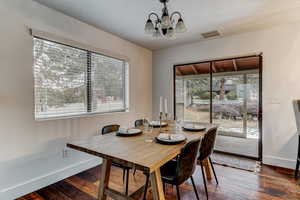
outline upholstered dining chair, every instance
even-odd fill
[[[180,200],[180,196],[179,187],[183,183],[190,178],[191,179],[194,190],[197,200],[199,200],[199,198],[193,177],[193,174],[195,170],[197,162],[197,156],[199,151],[200,143],[200,139],[198,139],[190,142],[185,145],[181,152],[177,157],[176,159],[170,161],[161,167],[161,174],[163,183],[165,186],[165,183],[173,185],[177,186],[176,187],[177,195],[177,199]],[[146,184],[145,188],[147,189],[149,176],[147,176]],[[144,200],[146,195],[144,193]],[[145,192],[146,194],[146,189]]]
[[[144,125],[144,120],[143,119],[139,119],[135,121],[134,124],[135,127],[139,127]],[[134,169],[133,174],[134,177],[136,173],[136,169]]]
[[[136,120],[134,124],[135,126],[136,127],[143,126],[144,122],[144,120],[143,119],[139,119],[137,120]]]
[[[113,124],[111,125],[107,125],[103,127],[101,133],[103,134],[101,135],[108,134],[109,133],[118,131],[120,127],[121,126],[117,124]]]
[[[123,182],[124,184],[125,174],[126,176],[126,181],[125,190],[125,194],[128,195],[128,189],[129,175],[129,171],[131,168],[120,164],[118,163],[114,163],[113,161],[112,165],[116,167],[118,167],[122,169],[123,169]],[[103,135],[118,131],[120,127],[120,125],[114,124],[110,125],[108,125],[103,127],[101,132],[102,134]]]
[[[295,116],[297,129],[298,137],[298,152],[296,162],[295,174],[295,178],[298,178],[298,174],[300,165],[300,99],[296,100],[293,101]]]
[[[215,180],[218,185],[218,180],[215,171],[212,161],[210,157],[213,152],[214,147],[217,133],[217,128],[215,127],[210,129],[209,129],[205,135],[202,140],[202,144],[200,148],[200,153],[198,159],[198,163],[200,163],[202,174],[202,176],[205,188],[206,196],[208,200],[208,194],[206,180],[203,167],[203,161],[207,159],[208,159],[211,165],[215,179]]]

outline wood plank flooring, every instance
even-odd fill
[[[215,165],[216,171],[219,181],[218,187],[213,180],[208,183],[209,197],[210,200],[280,200],[284,199],[291,200],[300,200],[300,186],[291,174],[287,174],[285,170],[278,170],[264,165],[260,174],[218,165]],[[100,167],[93,168],[54,184],[18,199],[19,200],[95,200],[97,196],[97,190],[99,182],[100,171]],[[113,168],[110,181],[110,187],[123,192],[122,170],[117,168]],[[143,174],[137,171],[135,177],[130,173],[129,191],[132,192],[146,181]],[[196,199],[192,186],[190,181],[180,186],[181,199],[186,200]],[[206,199],[202,180],[200,167],[198,167],[194,175],[195,182],[201,199]],[[176,189],[168,185],[166,189],[166,199],[176,199]],[[152,199],[150,190],[148,193],[147,199]]]

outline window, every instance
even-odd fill
[[[127,64],[125,61],[103,55],[89,51],[34,37],[34,62],[35,104],[35,119],[43,119],[70,116],[94,113],[101,113],[126,111],[126,92]]]

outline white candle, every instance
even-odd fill
[[[164,98],[160,97],[160,108],[159,106],[160,109],[159,110],[161,114],[163,111],[163,99]]]
[[[167,99],[165,99],[165,112],[167,115],[168,112]]]

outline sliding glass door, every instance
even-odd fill
[[[213,74],[212,79],[213,86],[212,89],[213,96],[212,117],[212,122],[218,124],[219,124],[219,134],[231,136],[236,137],[246,138],[250,136],[253,137],[258,137],[258,122],[257,124],[258,102],[259,91],[258,84],[259,81],[258,76],[258,70],[254,70],[252,71],[228,73],[217,73]]]
[[[215,61],[177,66],[175,68],[175,105],[176,117],[185,121],[202,122],[209,122],[219,125],[218,134],[220,138],[224,139],[224,146],[232,145],[230,148],[224,148],[224,152],[230,149],[231,153],[239,154],[244,149],[250,152],[249,156],[258,157],[259,127],[259,106],[260,88],[259,57],[253,57],[253,58],[225,60],[221,61]],[[230,137],[234,137],[233,141],[240,142],[240,145],[228,142]],[[240,140],[236,138],[245,139]]]
[[[198,121],[198,122],[202,121],[209,122],[210,120],[210,89],[209,85],[210,81],[210,75],[201,75],[203,76],[194,77],[180,78],[176,79],[176,116],[180,119],[187,121]]]

